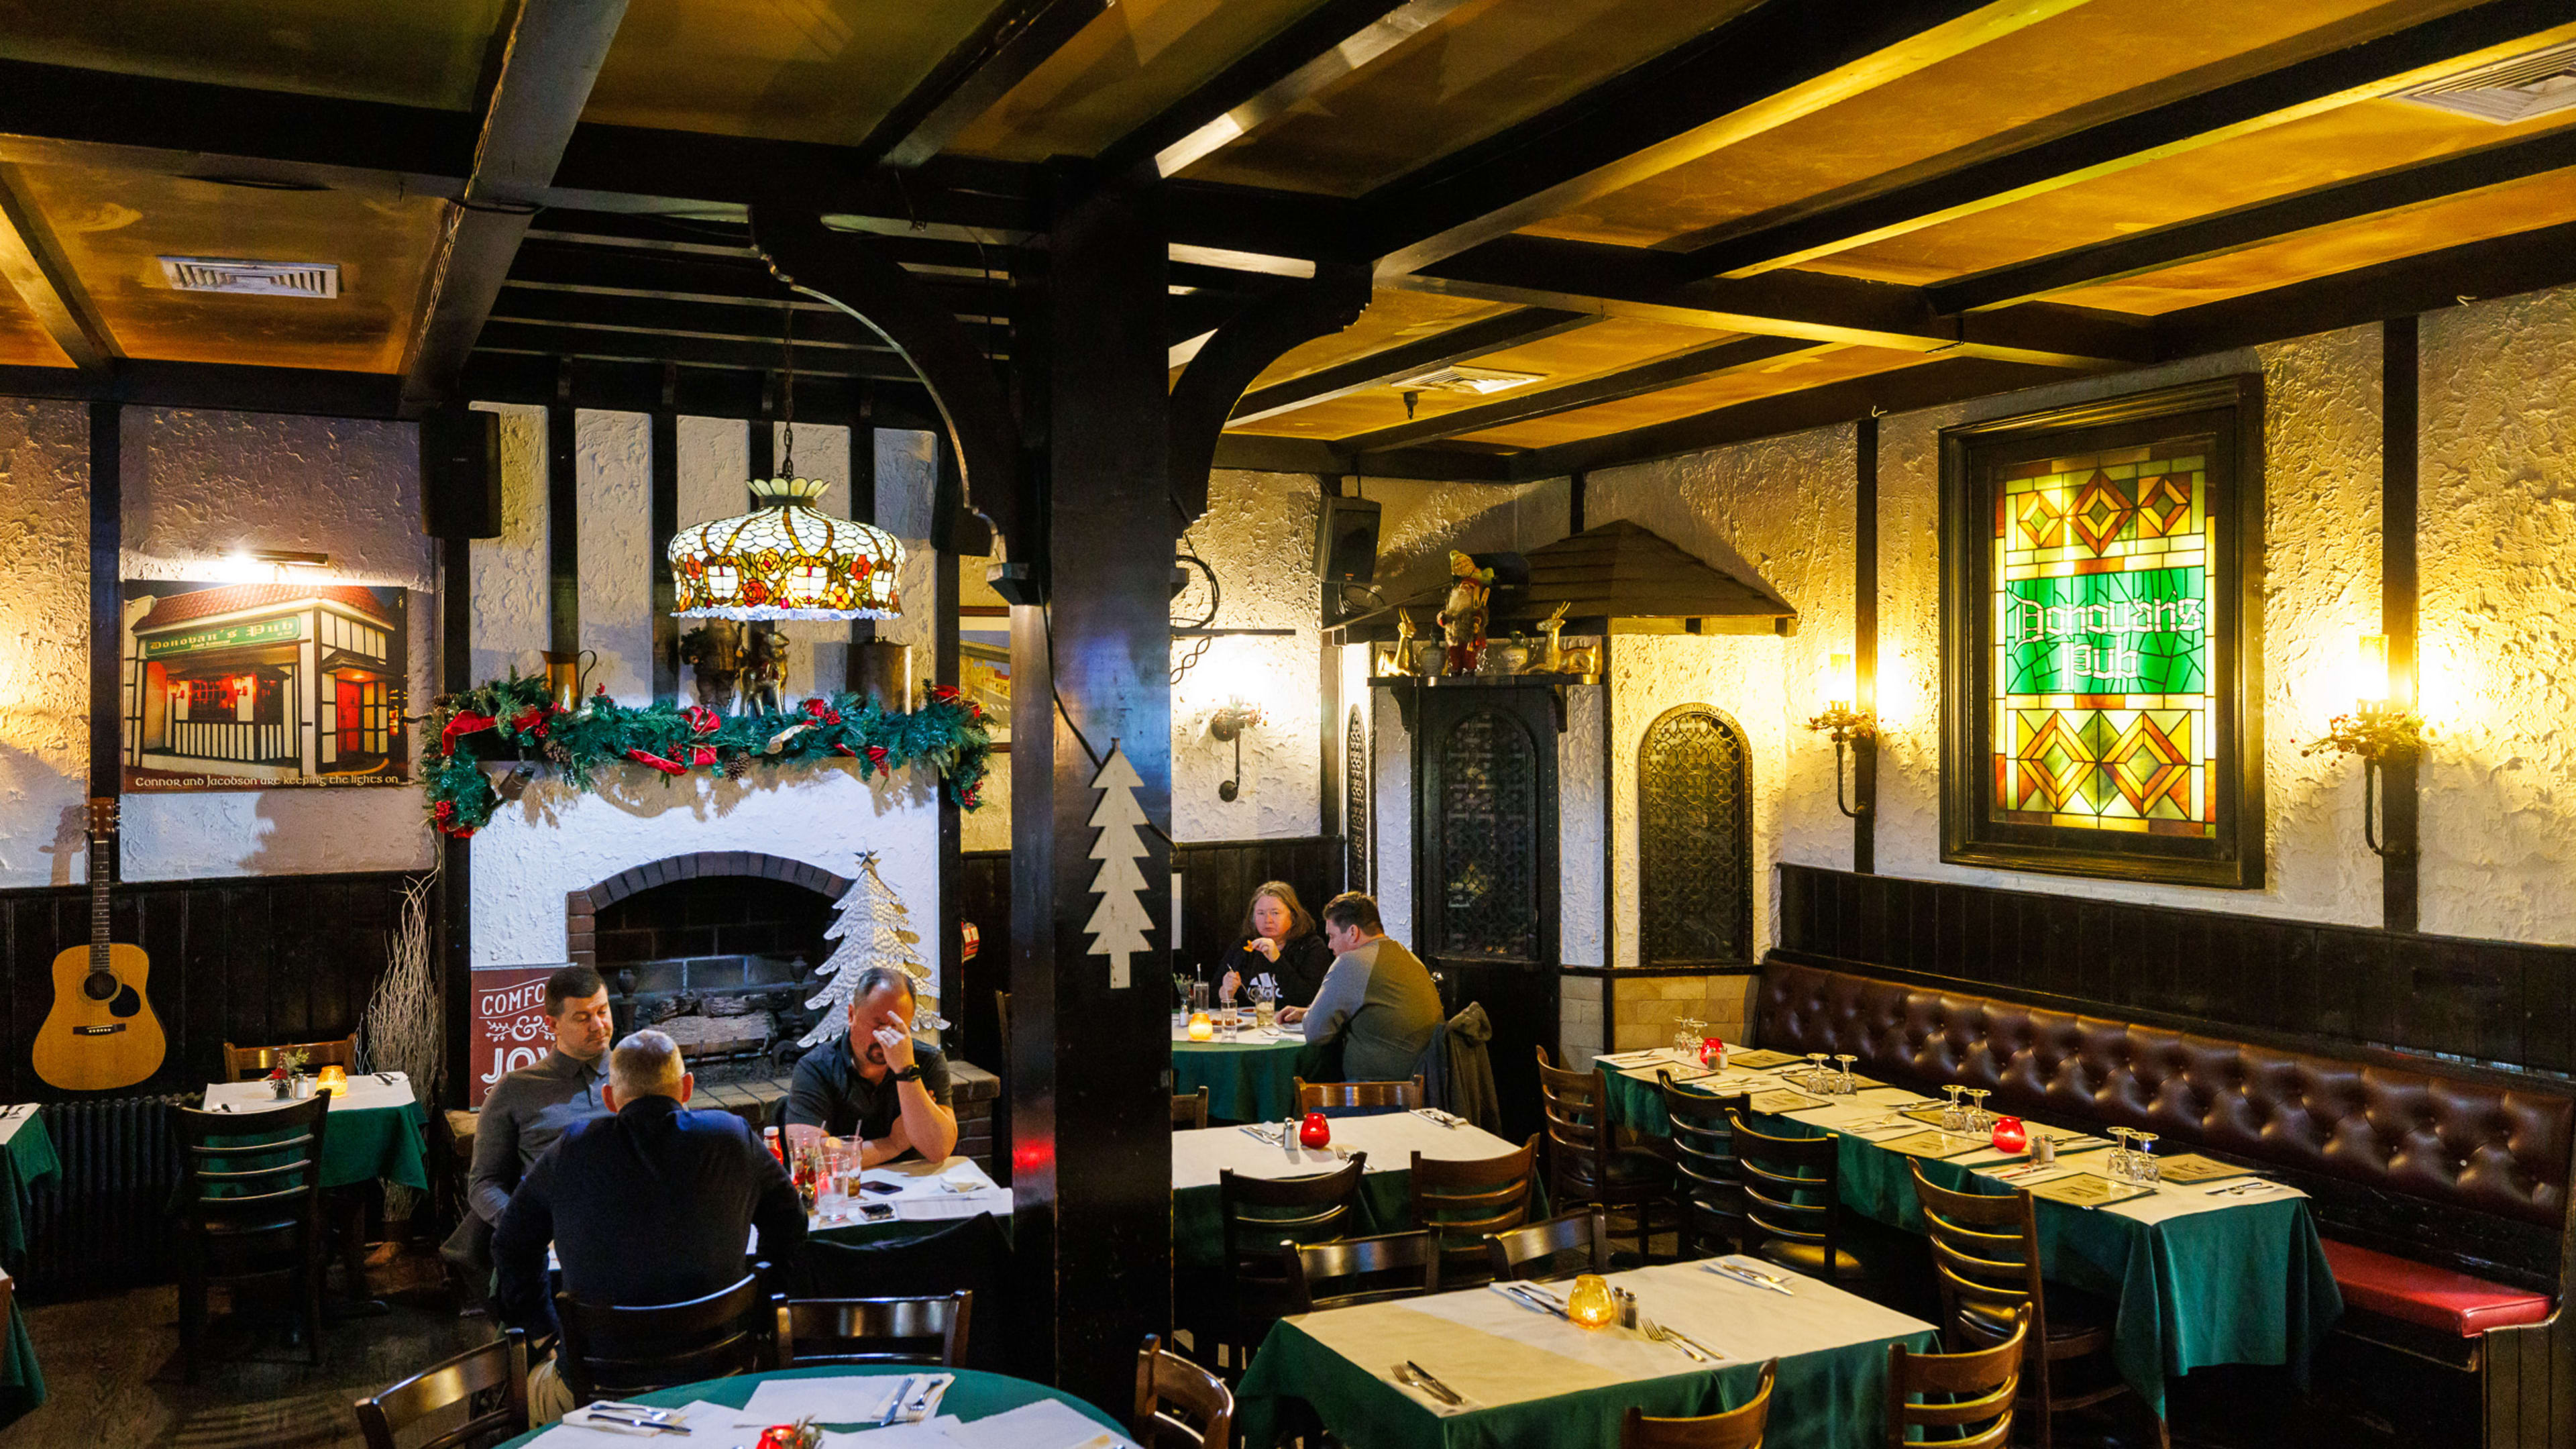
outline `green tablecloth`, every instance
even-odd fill
[[[1005,1375],[960,1369],[942,1402],[942,1413],[972,1422],[1052,1397],[1123,1437],[1128,1427],[1087,1402],[1039,1384]],[[921,1372],[917,1367],[889,1366],[830,1366],[712,1380],[636,1396],[632,1401],[650,1406],[675,1408],[700,1400],[735,1408],[744,1406],[758,1385],[766,1380],[826,1376],[874,1376]],[[758,1436],[747,1429],[734,1437],[698,1435],[674,1441],[709,1449],[722,1449],[736,1442],[747,1443]],[[543,1430],[509,1439],[495,1449],[522,1449]],[[850,1422],[824,1425],[828,1428],[850,1429],[869,1427]]]
[[[1291,1040],[1256,1045],[1183,1042],[1173,1042],[1174,1095],[1186,1095],[1207,1087],[1211,1121],[1240,1122],[1278,1121],[1292,1114],[1295,1107],[1294,1080],[1301,1076],[1311,1080],[1329,1080],[1330,1048]]]
[[[323,1143],[321,1185],[326,1189],[350,1186],[378,1179],[424,1190],[428,1187],[423,1142],[427,1111],[416,1101],[373,1106],[334,1106],[329,1110]],[[237,1102],[232,1111],[255,1133],[260,1115],[257,1106]]]
[[[1702,1416],[1741,1406],[1758,1388],[1759,1361],[1733,1362],[1661,1378],[1626,1382],[1443,1417],[1374,1373],[1313,1339],[1291,1318],[1272,1327],[1238,1388],[1238,1424],[1245,1449],[1270,1449],[1283,1399],[1301,1398],[1312,1404],[1325,1427],[1354,1449],[1618,1449],[1624,1415],[1633,1406],[1656,1418]],[[1916,1351],[1934,1349],[1937,1337],[1928,1330],[1899,1340],[1878,1340],[1780,1358],[1765,1442],[1769,1449],[1869,1449],[1882,1443],[1887,1343],[1900,1340]]]
[[[23,1264],[26,1248],[25,1225],[29,1194],[36,1184],[59,1173],[60,1165],[40,1113],[35,1113],[19,1126],[0,1154],[0,1253],[13,1273]],[[10,1424],[47,1401],[47,1391],[18,1296],[12,1294],[7,1316],[5,1349],[0,1351],[0,1425]]]
[[[2035,1200],[2043,1273],[2051,1281],[2119,1300],[2112,1355],[2123,1378],[2162,1413],[2167,1378],[2217,1364],[2288,1365],[2303,1384],[2311,1353],[2343,1307],[2305,1199],[2291,1198],[2242,1203],[2149,1223],[2113,1212]],[[1904,1157],[1854,1135],[1842,1135],[1838,1155],[1844,1203],[1873,1219],[1922,1235],[1926,1230]],[[1642,1132],[1668,1137],[1671,1132],[1654,1082],[1605,1067],[1614,1120]],[[1938,1187],[2000,1195],[2012,1190],[1955,1163],[1924,1159],[1925,1176]],[[1763,1130],[1794,1136],[1822,1130],[1787,1119],[1761,1115]]]

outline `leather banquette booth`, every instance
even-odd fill
[[[2576,1240],[2567,1232],[2576,1087],[2384,1051],[2326,1055],[2093,1016],[1942,987],[1824,968],[1775,955],[1764,963],[1753,1039],[1773,1051],[1852,1053],[1865,1073],[1912,1088],[1957,1084],[1992,1090],[1989,1109],[2065,1122],[2134,1127],[2159,1134],[2159,1152],[2192,1151],[2261,1168],[2307,1191],[2347,1310],[2339,1330],[2481,1376],[2489,1449],[2565,1449],[2576,1444],[2576,1317],[2558,1309],[2576,1269]]]

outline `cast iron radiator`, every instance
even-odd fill
[[[168,1211],[182,1169],[168,1124],[169,1104],[197,1105],[195,1093],[127,1096],[44,1105],[41,1116],[61,1162],[61,1174],[32,1190],[24,1284],[27,1291],[53,1296],[77,1296],[102,1288],[169,1280],[176,1272],[176,1243]]]

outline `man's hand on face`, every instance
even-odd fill
[[[898,1071],[909,1069],[916,1061],[909,1028],[914,1004],[910,995],[897,989],[881,989],[850,1003],[850,1042],[854,1057],[870,1066]]]
[[[884,1062],[892,1069],[899,1072],[910,1069],[915,1063],[914,1044],[907,1028],[901,1025],[880,1026],[873,1034],[875,1047],[871,1054]]]

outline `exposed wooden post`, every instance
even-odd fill
[[[2417,318],[2408,316],[2383,323],[2382,628],[2392,705],[2411,709],[2417,701],[2418,544],[2419,482],[2418,459],[2419,391]],[[2419,844],[2418,759],[2412,754],[2397,754],[2379,766],[2383,811],[2383,925],[2390,931],[2415,931],[2419,924]]]
[[[120,797],[124,748],[121,572],[122,442],[122,404],[96,401],[89,406],[89,505],[90,665],[88,794],[94,798]],[[121,873],[121,843],[112,843],[106,853],[111,881]]]
[[[1877,464],[1880,421],[1874,413],[1856,423],[1854,558],[1854,697],[1851,707],[1859,713],[1874,715],[1878,633],[1877,607],[1878,575]],[[1853,741],[1857,817],[1853,821],[1853,871],[1860,874],[1874,874],[1875,779],[1876,739],[1874,734]]]

